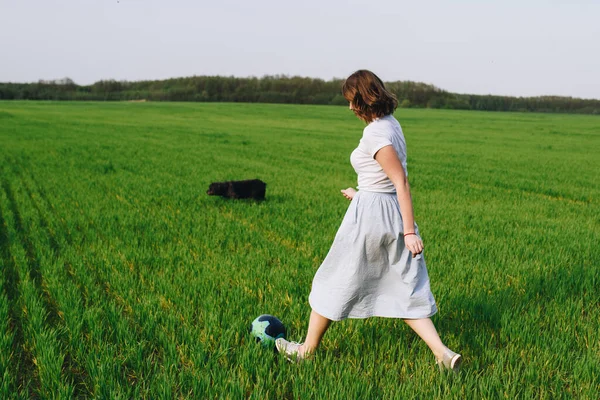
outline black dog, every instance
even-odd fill
[[[251,198],[257,200],[264,200],[266,189],[266,183],[258,179],[252,180],[237,181],[219,182],[211,183],[207,192],[208,195],[219,195],[227,198],[238,199]]]

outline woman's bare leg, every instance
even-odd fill
[[[332,321],[324,317],[317,313],[313,309],[310,316],[309,325],[307,335],[305,341],[299,350],[300,354],[310,353],[314,351],[319,345],[324,335]]]
[[[417,335],[423,339],[438,360],[442,359],[444,353],[447,348],[441,340],[433,323],[430,318],[425,318],[423,319],[405,319],[404,321],[414,330]]]

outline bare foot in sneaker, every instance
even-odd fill
[[[355,189],[351,188],[346,188],[348,189],[341,190],[341,192],[348,200],[352,200],[355,194],[357,193]]]
[[[450,370],[454,372],[458,372],[461,366],[463,360],[461,355],[454,352],[447,348],[446,349],[441,357],[437,357],[437,363],[441,371],[446,370]]]

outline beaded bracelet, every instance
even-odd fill
[[[409,235],[416,235],[416,233],[412,232],[413,233],[408,233],[404,234],[404,238],[405,237]]]

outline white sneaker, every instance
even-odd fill
[[[299,362],[303,360],[304,356],[299,353],[299,349],[302,344],[300,343],[287,341],[286,339],[280,338],[276,339],[275,343],[277,351],[285,356],[288,361],[293,362]]]
[[[441,371],[450,370],[454,372],[458,372],[463,361],[461,355],[454,352],[449,349],[445,350],[442,360],[437,360],[437,363]]]

